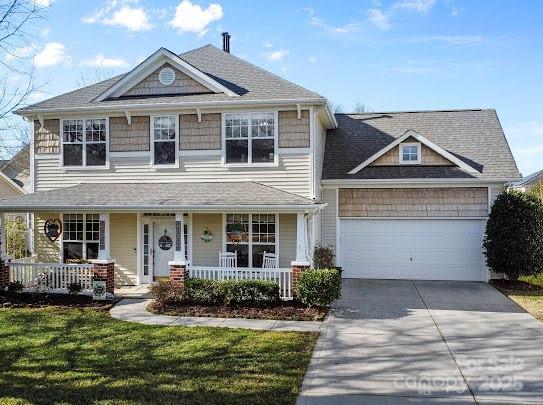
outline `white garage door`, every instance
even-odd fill
[[[461,280],[486,281],[486,271],[482,249],[485,221],[479,220],[419,220],[340,219],[340,263],[344,270],[343,277],[350,278],[417,279],[436,280]]]

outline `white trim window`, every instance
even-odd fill
[[[97,259],[99,247],[99,214],[89,214],[72,213],[63,215],[63,227],[62,256],[64,261],[86,259],[84,260]]]
[[[223,114],[224,142],[225,163],[234,165],[259,164],[277,164],[277,112],[251,112],[249,113],[227,113]]]
[[[61,120],[62,139],[62,163],[63,167],[72,167],[76,168],[87,167],[107,167],[109,150],[108,143],[108,118],[94,118],[92,119],[65,119]]]
[[[277,235],[278,225],[278,219],[276,214],[226,214],[225,225],[226,252],[237,252],[237,259],[238,267],[262,267],[263,253],[278,253],[278,239]],[[240,223],[242,228],[242,241],[232,242],[229,234],[233,227],[239,227]]]
[[[151,152],[152,164],[155,166],[168,167],[177,166],[178,162],[178,134],[179,132],[178,115],[162,115],[160,116],[151,116]]]
[[[421,143],[401,143],[399,150],[399,162],[402,164],[421,164]]]

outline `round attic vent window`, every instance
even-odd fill
[[[175,71],[168,67],[164,67],[166,68],[161,69],[159,73],[159,82],[164,86],[168,86],[172,84],[175,80]]]

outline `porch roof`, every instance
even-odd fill
[[[74,186],[38,192],[0,200],[0,210],[5,212],[28,211],[62,211],[77,210],[88,211],[92,210],[107,211],[139,211],[148,210],[152,212],[181,210],[200,211],[215,211],[225,209],[245,209],[301,210],[320,209],[323,205],[311,199],[255,182],[172,182],[168,183],[84,183]]]

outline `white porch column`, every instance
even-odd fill
[[[98,260],[111,260],[110,249],[110,213],[100,213],[99,218],[99,245]]]
[[[186,264],[185,240],[184,239],[184,212],[176,212],[176,224],[175,239],[175,243],[174,262],[181,264]]]
[[[296,248],[296,260],[291,264],[298,266],[309,266],[310,264],[309,260],[307,256],[307,249],[306,226],[306,221],[303,213],[297,213],[297,230],[296,237],[297,241]]]
[[[5,234],[5,227],[6,221],[4,212],[0,212],[0,259],[3,261],[7,261],[8,259],[6,243]]]

